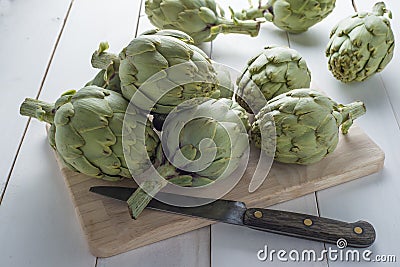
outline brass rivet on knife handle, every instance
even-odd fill
[[[357,226],[358,227],[354,227],[354,229],[353,229],[356,234],[362,234],[363,233],[363,229],[361,227]]]
[[[313,222],[311,219],[307,218],[306,220],[305,218],[303,222],[305,226],[310,226],[314,223]]]
[[[258,218],[262,218],[263,215],[261,211],[255,211],[254,214],[255,217]]]

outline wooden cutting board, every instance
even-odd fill
[[[108,182],[70,171],[58,161],[70,193],[93,256],[106,257],[118,254],[212,224],[213,222],[202,219],[198,219],[151,210],[145,210],[136,221],[131,219],[125,203],[88,192],[91,186],[100,185],[136,186],[133,181],[127,179],[121,182]],[[248,192],[249,183],[256,165],[257,154],[251,154],[249,164],[243,178],[229,194],[223,198],[244,201],[248,207],[265,207],[292,199],[377,172],[383,168],[384,160],[384,153],[360,128],[355,125],[350,130],[347,136],[340,134],[340,141],[335,152],[320,162],[308,166],[274,163],[267,178],[260,188],[253,193]]]

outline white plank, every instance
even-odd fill
[[[262,262],[257,259],[257,252],[266,245],[271,249],[285,249],[288,251],[295,248],[299,250],[308,249],[314,249],[318,252],[324,248],[322,243],[308,241],[261,232],[223,224],[219,224],[211,226],[211,258],[212,266],[262,266],[269,262]],[[272,23],[266,23],[262,25],[259,36],[254,38],[249,36],[232,34],[218,36],[213,43],[211,56],[215,60],[220,63],[226,64],[240,71],[244,68],[247,61],[263,49],[267,45],[275,44],[284,46],[288,46],[288,41],[286,33],[278,29]],[[316,204],[314,194],[305,196],[273,207],[277,209],[283,209],[312,214],[317,214]],[[229,1],[229,3],[225,2],[221,2],[222,6],[226,9],[228,4],[237,10],[246,7],[248,1]],[[319,262],[312,266],[326,266],[326,262]],[[277,263],[279,262],[273,261],[274,266],[280,266],[280,264],[289,264],[289,262]],[[303,266],[310,266],[310,263],[308,263]]]
[[[92,68],[90,62],[92,53],[98,48],[98,44],[102,41],[108,41],[110,46],[109,52],[119,53],[134,37],[138,18],[140,1],[118,0],[111,3],[108,1],[85,0],[87,1],[75,1],[72,10],[64,32],[61,38],[59,47],[56,52],[54,57],[54,61],[49,70],[49,75],[45,82],[43,91],[39,99],[47,101],[53,101],[57,99],[62,92],[71,89],[79,89],[88,81],[92,79],[98,70]]]
[[[1,239],[0,246],[2,266],[78,266],[87,267],[95,265],[95,258],[89,252],[86,241],[73,208],[72,202],[59,170],[53,154],[47,143],[44,124],[33,119],[30,125],[20,153],[10,180],[9,188],[6,192],[3,204],[0,207],[0,235]],[[121,49],[132,37],[137,23],[139,11],[139,2],[126,0],[113,1],[111,6],[108,1],[92,1],[75,1],[52,63],[40,97],[44,101],[55,101],[64,90],[74,88],[78,89],[97,72],[90,67],[90,57],[100,41],[109,40],[113,48]],[[24,93],[24,97],[34,97],[36,93]],[[22,88],[29,88],[29,83],[24,83]],[[36,32],[36,36],[41,37],[41,32]]]
[[[393,111],[383,85],[382,78],[385,85],[394,81],[398,83],[398,79],[386,79],[377,75],[362,83],[343,84],[335,79],[328,70],[327,61],[324,55],[325,47],[328,41],[329,32],[336,22],[352,13],[351,1],[337,1],[337,6],[334,13],[307,33],[299,35],[290,35],[291,46],[297,49],[304,55],[319,86],[333,98],[343,103],[347,103],[356,100],[361,100],[365,102],[367,109],[367,114],[358,120],[358,123],[374,141],[382,147],[386,155],[385,166],[382,172],[342,185],[325,190],[317,193],[321,216],[329,217],[349,221],[355,221],[361,219],[368,220],[375,226],[377,233],[377,239],[374,245],[370,248],[374,254],[395,254],[399,260],[398,243],[400,236],[400,227],[398,223],[400,216],[398,191],[400,187],[400,182],[398,178],[398,162],[400,162],[400,134]],[[352,266],[358,264],[353,262],[337,262],[329,262],[329,266]],[[396,72],[397,68],[392,62],[384,72]],[[357,1],[357,7],[361,2],[369,8],[374,1]],[[388,5],[396,1],[387,1]]]
[[[0,209],[0,250],[1,266],[22,266],[49,267],[56,266],[65,267],[76,266],[89,267],[95,265],[95,258],[89,252],[84,235],[80,227],[70,196],[65,187],[65,183],[57,166],[52,150],[48,144],[43,124],[35,121],[30,125],[13,172],[9,187],[6,191],[4,199]]]
[[[141,9],[140,12],[140,16],[146,16],[145,11],[145,1],[147,0],[143,0],[142,3]]]
[[[2,82],[2,103],[0,106],[0,113],[3,114],[0,119],[2,134],[0,145],[2,148],[2,155],[0,163],[0,196],[2,193],[14,158],[27,121],[19,116],[18,112],[20,104],[26,96],[35,96],[37,94],[58,35],[69,6],[69,0],[52,1],[48,0],[42,1],[34,0],[32,1],[0,1],[0,34],[1,38],[0,51],[0,58],[2,58],[2,64],[0,64],[0,75]]]
[[[123,267],[138,266],[143,267],[166,266],[176,266],[205,267],[210,266],[210,235],[209,226],[201,229],[183,234],[176,237],[165,240],[143,247],[131,251],[123,254],[108,258],[99,258],[98,261],[97,267],[110,267],[114,266]]]

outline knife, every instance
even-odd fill
[[[351,223],[310,215],[304,214],[270,209],[254,208],[247,208],[244,202],[221,199],[215,200],[211,203],[202,206],[192,207],[181,207],[166,204],[153,198],[147,207],[151,209],[183,215],[208,219],[213,221],[248,227],[253,229],[305,239],[324,242],[339,245],[339,240],[347,242],[347,246],[361,248],[370,246],[375,240],[376,235],[373,226],[369,223],[365,221],[359,221]],[[126,202],[137,188],[112,186],[95,186],[90,188],[91,193],[92,192]],[[187,200],[197,200],[200,198],[176,195],[168,193],[160,192],[157,194],[163,194],[168,197],[181,197]],[[340,248],[344,248],[342,244]]]

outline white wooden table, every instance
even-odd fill
[[[110,258],[95,258],[90,254],[71,201],[51,150],[47,142],[43,123],[19,116],[19,106],[25,97],[36,97],[53,102],[64,90],[78,89],[97,72],[90,67],[90,56],[100,41],[108,40],[112,51],[118,52],[137,34],[151,27],[138,0],[74,0],[36,0],[24,1],[0,0],[0,76],[2,83],[0,111],[1,138],[0,183],[1,202],[0,209],[0,267],[45,266],[108,266],[264,266],[268,264],[275,266],[295,264],[303,266],[352,266],[364,263],[332,261],[311,262],[261,262],[255,254],[266,245],[272,249],[300,250],[313,249],[320,251],[328,246],[322,243],[307,241],[219,224],[205,228]],[[329,17],[303,34],[298,35],[286,34],[270,24],[263,25],[260,34],[257,38],[235,35],[220,36],[211,44],[205,44],[201,47],[215,60],[238,69],[242,68],[247,59],[268,44],[288,45],[301,53],[307,61],[314,80],[318,86],[339,102],[346,103],[355,100],[363,100],[369,112],[357,122],[386,153],[385,167],[382,172],[275,206],[280,209],[309,213],[349,221],[364,219],[373,223],[377,231],[377,240],[371,248],[374,254],[393,254],[400,263],[400,178],[398,174],[400,159],[400,57],[398,48],[390,65],[383,72],[362,83],[346,85],[335,80],[328,70],[324,52],[330,30],[338,20],[352,14],[354,10],[351,0],[337,0],[337,7]],[[386,0],[386,4],[393,12],[393,28],[396,38],[400,39],[400,2],[396,0]],[[360,10],[368,10],[373,6],[374,0],[355,0],[355,6]],[[246,6],[247,1],[221,1],[225,7],[229,4],[237,8]],[[399,263],[382,263],[382,266],[399,266]],[[375,262],[367,266],[381,266]]]

